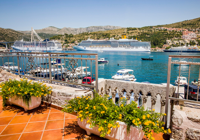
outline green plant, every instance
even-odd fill
[[[131,104],[126,105],[126,99],[122,98],[119,101],[120,106],[116,106],[112,101],[113,100],[108,100],[108,98],[106,95],[102,97],[96,93],[95,94],[95,98],[91,99],[90,96],[86,97],[85,96],[75,98],[69,101],[67,105],[65,105],[63,111],[66,112],[77,112],[78,116],[82,122],[85,119],[87,119],[87,123],[89,123],[91,127],[98,126],[98,129],[101,137],[105,137],[106,134],[110,134],[112,128],[120,127],[117,121],[121,121],[126,123],[128,127],[127,128],[129,133],[130,127],[131,126],[138,127],[142,128],[145,134],[145,136],[152,140],[155,140],[152,136],[152,131],[156,133],[162,132],[163,133],[171,133],[170,129],[166,130],[165,131],[163,126],[164,122],[160,121],[162,116],[167,114],[162,114],[154,112],[154,110],[146,110],[145,111],[143,107],[138,108],[136,103],[134,102],[129,103]]]
[[[26,79],[22,79],[19,81],[10,79],[9,81],[4,82],[0,84],[1,92],[0,91],[0,96],[2,96],[3,100],[3,106],[6,106],[6,100],[14,96],[17,96],[18,98],[22,98],[24,102],[25,102],[28,106],[31,99],[31,96],[39,97],[46,96],[46,95],[51,93],[52,87],[48,87],[44,84],[42,83],[29,81]]]

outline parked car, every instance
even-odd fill
[[[188,95],[188,99],[192,99],[197,100],[197,92],[198,86],[196,85],[189,85]],[[187,99],[187,93],[188,85],[184,85],[184,98]],[[200,89],[199,87],[199,93],[198,98],[200,101]]]
[[[87,84],[91,84],[94,80],[93,78],[89,77],[84,77],[82,81],[82,84],[86,84],[86,80],[87,82]]]

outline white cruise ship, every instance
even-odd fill
[[[49,39],[42,40],[39,36],[34,30],[32,27],[31,40],[31,41],[25,41],[21,40],[19,41],[15,41],[13,46],[11,46],[14,50],[23,51],[37,51],[35,52],[42,51],[62,51],[62,46],[60,42],[53,40],[47,40]],[[35,34],[39,41],[33,41],[34,40],[33,33]]]
[[[131,51],[150,52],[151,46],[150,42],[141,42],[135,39],[126,39],[126,35],[124,33],[122,36],[122,39],[116,40],[112,38],[111,39],[106,41],[104,40],[95,40],[91,39],[85,40],[80,43],[76,46],[72,47],[78,51]]]

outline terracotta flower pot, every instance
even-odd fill
[[[24,108],[25,111],[30,110],[31,110],[38,107],[39,105],[40,107],[41,101],[41,97],[36,97],[32,96],[30,101],[28,106],[25,102],[24,102],[22,98],[18,98],[17,96],[14,96],[8,99],[8,101],[9,104],[14,104],[23,108]]]
[[[124,122],[120,122],[119,120],[119,123],[120,127],[118,128],[113,128],[111,129],[111,133],[105,136],[105,138],[112,140],[142,140],[144,136],[144,132],[140,129],[136,127],[131,126],[130,128],[130,132],[128,134],[127,131],[127,126]],[[86,130],[87,134],[87,135],[91,135],[92,133],[96,135],[100,136],[100,132],[98,131],[98,127],[96,127],[90,128],[90,124],[88,124],[86,119],[81,122],[79,118],[78,120],[78,124],[82,129]]]

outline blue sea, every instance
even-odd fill
[[[105,58],[110,62],[106,64],[98,64],[98,77],[100,78],[111,79],[112,76],[115,75],[118,70],[123,69],[130,69],[134,70],[134,75],[137,80],[135,81],[138,82],[147,82],[159,84],[162,83],[167,83],[167,79],[168,59],[169,55],[188,55],[193,56],[191,55],[196,55],[200,56],[200,53],[189,53],[171,52],[117,52],[98,52],[78,51],[64,51],[62,52],[71,53],[98,53],[98,59],[103,58]],[[179,74],[179,66],[172,65],[171,68],[171,76],[170,83],[173,85]],[[199,66],[192,65],[191,68],[190,78],[190,82],[194,80],[194,79],[198,80],[199,74]],[[189,66],[181,66],[181,74],[179,75],[183,76],[188,77]],[[92,74],[96,73],[95,72],[95,64],[96,63],[92,62],[92,66],[91,68],[91,63],[88,59],[87,64],[88,68],[89,67],[88,71],[92,71]],[[200,59],[183,59],[173,58],[172,61],[175,60],[183,61],[200,62]],[[20,59],[20,66],[23,70],[25,64],[26,67],[27,59],[25,62],[21,57]],[[153,58],[153,61],[149,61],[141,60],[141,58],[150,58],[148,57]],[[36,65],[37,64],[45,61],[38,60],[35,60]],[[82,60],[82,66],[86,66],[86,62]],[[79,59],[78,64],[78,66],[81,66],[81,62]],[[66,67],[70,65],[67,62],[65,63]],[[2,60],[0,60],[0,65],[2,65]],[[16,65],[17,63],[16,58],[15,60],[14,59]],[[10,63],[12,59],[12,58],[9,59]],[[4,62],[8,61],[8,60],[4,60]]]
[[[196,55],[200,56],[200,53],[189,53],[171,52],[170,53],[164,52],[94,52],[92,53],[98,53],[98,58],[105,58],[110,62],[106,64],[98,64],[98,72],[99,78],[111,79],[112,76],[115,75],[118,70],[123,69],[130,69],[134,70],[134,73],[136,80],[137,78],[136,82],[147,82],[159,84],[162,83],[167,83],[167,79],[168,59],[169,55],[188,55],[193,56],[191,55]],[[172,65],[171,68],[171,76],[170,83],[173,85],[179,74],[179,66]],[[199,66],[197,66],[191,65],[190,81],[193,81],[194,79],[198,80],[199,72]],[[188,76],[189,66],[181,66],[181,76]],[[183,59],[173,58],[172,61],[175,60],[183,61],[200,62],[200,59]],[[142,59],[140,58],[150,58],[148,57],[153,58],[153,61],[140,60]],[[93,52],[78,51],[79,52],[75,51],[75,53],[91,53]],[[68,51],[68,53],[74,53],[73,51]],[[92,71],[94,72],[94,65]]]

